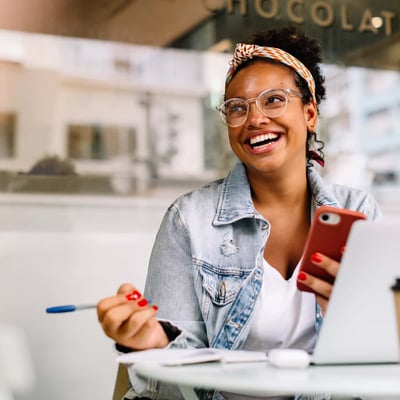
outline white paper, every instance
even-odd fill
[[[215,361],[226,363],[252,362],[267,361],[267,355],[263,352],[259,352],[240,350],[225,350],[208,348],[194,349],[168,349],[152,349],[133,352],[121,355],[117,359],[118,362],[124,364],[132,364],[142,362],[149,362],[156,363],[160,365],[167,365],[171,366],[176,365],[181,365],[201,363]]]

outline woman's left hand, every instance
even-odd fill
[[[332,290],[333,284],[307,273],[301,271],[298,276],[298,280],[312,289],[315,293],[317,302],[320,306],[324,316]],[[312,262],[320,268],[324,269],[330,276],[336,277],[338,271],[340,266],[340,263],[320,253],[315,253],[312,258]]]

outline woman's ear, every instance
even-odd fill
[[[308,131],[312,132],[315,130],[318,120],[318,113],[316,105],[314,102],[310,102],[312,103],[306,104],[304,110],[305,114],[305,118]]]

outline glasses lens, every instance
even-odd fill
[[[270,90],[260,94],[257,100],[259,108],[266,116],[271,117],[276,117],[280,115],[284,112],[287,105],[287,94],[282,90]]]
[[[273,118],[278,117],[284,113],[286,109],[288,101],[288,95],[283,89],[274,89],[272,90],[267,90],[263,92],[256,98],[246,100],[238,98],[229,99],[218,108],[222,119],[226,124],[232,127],[238,127],[245,123],[249,110],[249,104],[255,100],[258,108],[265,116]]]
[[[227,124],[233,127],[241,125],[244,123],[247,117],[248,109],[248,103],[244,100],[238,99],[234,98],[236,99],[231,99],[225,102],[222,108],[223,113],[225,121]]]

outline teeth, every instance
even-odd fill
[[[278,134],[268,133],[270,134],[265,134],[253,137],[250,140],[250,144],[252,145],[268,140],[272,140],[276,139],[279,135]]]

